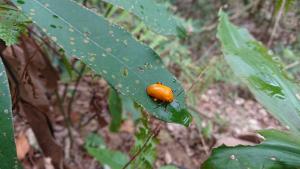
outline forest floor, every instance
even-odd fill
[[[152,127],[160,124],[162,127],[158,136],[159,142],[157,149],[158,157],[154,165],[157,167],[167,164],[172,164],[177,166],[182,169],[197,169],[203,161],[207,158],[213,147],[224,144],[233,146],[239,144],[250,145],[255,143],[259,143],[259,138],[253,132],[261,129],[272,128],[283,129],[277,121],[271,117],[262,106],[246,94],[246,98],[242,98],[243,94],[232,95],[241,89],[237,89],[221,83],[212,86],[203,94],[199,96],[197,110],[202,118],[202,127],[207,129],[201,134],[194,123],[187,128],[176,124],[168,124],[155,119],[152,123]],[[70,146],[70,139],[67,128],[63,124],[63,116],[59,113],[54,113],[52,117],[55,122],[53,125],[55,138],[64,149],[66,159],[70,159],[69,164],[73,169],[95,169],[100,167],[95,160],[88,156],[83,146],[85,137],[92,132],[101,134],[110,149],[128,153],[133,145],[135,128],[133,121],[129,119],[124,121],[119,132],[115,134],[110,132],[107,125],[110,119],[107,109],[106,99],[100,99],[107,96],[107,87],[104,81],[91,82],[91,78],[87,76],[82,79],[78,86],[78,90],[72,105],[72,121],[75,127],[80,123],[84,123],[80,129],[72,130],[73,138],[73,147]],[[17,115],[15,118],[15,133],[18,137],[17,142],[22,145],[21,151],[27,151],[28,155],[23,158],[22,162],[25,169],[40,168],[46,161],[39,149],[32,131],[23,119]],[[92,107],[89,101],[93,100],[95,90],[101,109],[104,121],[95,119],[88,121],[92,116]],[[83,120],[79,117],[84,114],[85,115]],[[53,112],[59,112],[59,110],[55,111],[55,106]],[[61,85],[62,90],[65,85]],[[207,127],[211,124],[211,128]],[[68,105],[65,105],[66,110]]]

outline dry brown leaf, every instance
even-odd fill
[[[134,131],[134,126],[135,128],[133,121],[131,120],[127,120],[123,122],[121,126],[120,131],[128,132],[129,133],[133,133]]]
[[[231,137],[227,137],[219,139],[215,146],[213,147],[217,147],[222,145],[223,144],[227,146],[231,146],[244,145],[254,145],[254,143],[249,141],[243,140],[237,138]]]
[[[17,156],[19,160],[23,160],[26,156],[26,155],[29,151],[30,150],[30,146],[27,138],[25,134],[21,133],[23,134],[21,134],[17,137],[16,142]]]

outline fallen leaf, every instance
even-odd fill
[[[223,144],[227,146],[231,146],[244,145],[254,145],[254,143],[249,141],[243,140],[237,138],[231,137],[224,137],[226,138],[222,138],[218,140],[214,147],[217,147],[222,145]]]
[[[25,134],[21,134],[17,137],[16,142],[17,156],[19,160],[23,160],[26,156],[26,155],[29,151],[30,150],[30,146],[27,138]]]
[[[134,131],[134,124],[132,120],[127,120],[123,122],[121,126],[120,131],[131,133],[135,132]]]

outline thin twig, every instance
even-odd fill
[[[300,63],[299,61],[296,61],[288,65],[283,69],[288,70],[295,67],[296,65],[297,67]]]
[[[199,74],[196,78],[194,82],[192,84],[186,91],[187,92],[189,92],[195,85],[198,81],[200,81],[204,73],[206,73],[206,72],[211,65],[211,61],[210,63],[205,66],[205,67]],[[180,92],[178,95],[181,94]]]
[[[201,115],[201,116],[211,120],[214,120],[206,114],[201,112],[193,106],[188,104],[187,106],[188,108],[189,109]]]
[[[133,156],[124,166],[122,169],[126,169],[136,158],[145,148],[150,140],[158,135],[161,128],[161,127],[159,124],[154,130],[152,133],[147,139],[143,145]]]
[[[209,155],[209,149],[205,141],[205,139],[204,139],[202,134],[199,135],[201,136],[199,136],[202,143],[203,148],[206,155]]]
[[[55,94],[57,99],[60,111],[64,118],[64,121],[68,131],[68,135],[70,138],[71,146],[72,148],[73,142],[73,138],[71,130],[71,124],[69,119],[68,119],[64,110],[63,103],[57,90],[55,90]]]
[[[273,29],[271,35],[267,44],[268,47],[270,47],[272,43],[277,29],[279,25],[279,22],[282,16],[284,9],[284,5],[285,7],[286,0],[283,0],[279,11],[277,15]]]
[[[70,118],[71,113],[72,109],[72,104],[75,98],[75,97],[77,90],[78,87],[83,74],[86,67],[86,66],[84,63],[79,73],[79,76],[77,77],[74,90],[73,89],[72,94],[70,100],[68,104],[67,113],[68,118]]]
[[[37,49],[35,49],[34,53],[30,56],[28,61],[25,66],[23,72],[22,71],[20,81],[22,82],[25,76],[25,72],[26,73],[29,66],[34,57],[35,56],[36,56],[39,50]]]
[[[96,113],[90,117],[86,122],[82,123],[80,121],[79,125],[79,128],[85,127],[87,125],[96,117],[97,117],[97,114]]]

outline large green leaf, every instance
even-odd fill
[[[214,149],[212,154],[206,162],[202,165],[201,169],[300,169],[300,136],[289,132],[282,132],[274,130],[265,130],[258,133],[265,138],[265,141],[258,145],[254,146],[242,146],[230,147],[222,146],[218,148]]]
[[[5,168],[9,169],[18,168],[18,162],[16,154],[16,150],[15,146],[14,137],[13,127],[12,114],[11,108],[12,108],[10,93],[8,83],[4,66],[2,63],[1,56],[0,59],[0,144],[0,168],[7,169]]]
[[[121,94],[131,98],[145,107],[151,113],[156,117],[167,122],[173,122],[188,125],[192,118],[185,108],[184,97],[184,93],[176,97],[174,101],[165,108],[163,105],[159,106],[147,95],[145,90],[148,85],[159,81],[171,87],[174,91],[176,96],[183,90],[176,78],[169,73],[164,66],[159,56],[150,48],[138,42],[127,32],[119,27],[108,22],[103,17],[98,15],[70,0],[25,0],[25,4],[19,4],[25,13],[31,16],[34,22],[44,30],[55,41],[65,49],[68,56],[75,56],[79,58],[97,73],[100,74]],[[16,4],[18,0],[13,0]]]
[[[268,111],[284,124],[288,126],[291,130],[299,132],[300,128],[300,113],[299,115],[300,107],[299,94],[300,90],[297,84],[287,76],[277,58],[273,56],[271,52],[258,42],[244,29],[238,28],[229,22],[228,17],[224,12],[220,12],[220,21],[218,29],[218,37],[222,44],[225,57],[225,59],[237,76],[241,78],[248,86],[259,102],[266,107]]]
[[[181,32],[179,31],[184,31],[184,29],[179,20],[180,19],[177,19],[167,10],[165,6],[158,4],[153,0],[103,0],[114,5],[121,7],[130,12],[131,12],[137,16],[148,26],[156,32],[165,35],[176,35]]]
[[[85,147],[88,153],[97,159],[101,164],[110,166],[110,168],[115,169],[120,169],[126,164],[129,159],[127,155],[123,153],[118,151],[114,151],[107,148],[101,136],[94,134],[90,134],[86,139],[85,143]]]

